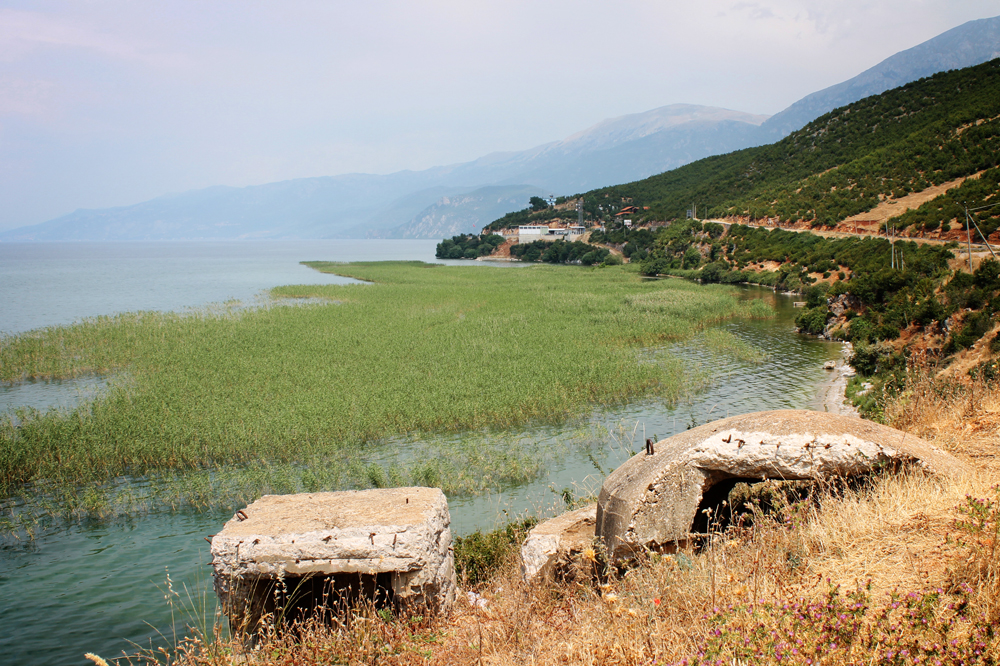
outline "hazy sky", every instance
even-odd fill
[[[998,0],[662,0],[656,1],[522,0],[339,1],[87,0],[0,2],[0,229],[36,223],[81,208],[131,204],[166,193],[219,184],[241,186],[299,177],[356,172],[384,173],[470,160],[493,151],[522,149],[564,137],[607,118],[682,102],[773,114],[807,94],[850,78],[889,56],[970,20],[1000,14]]]

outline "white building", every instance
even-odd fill
[[[530,225],[518,226],[518,235],[522,240],[526,237],[551,238],[561,238],[584,235],[586,228],[579,225],[565,226]]]

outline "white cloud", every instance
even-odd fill
[[[160,50],[150,42],[139,41],[80,22],[76,19],[40,12],[6,9],[0,9],[0,61],[13,61],[44,51],[59,50],[67,52],[65,57],[72,57],[70,51],[81,50],[113,58],[139,62],[148,66],[176,66],[186,61],[180,54]]]

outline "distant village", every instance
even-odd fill
[[[577,210],[581,212],[577,223],[571,224],[559,218],[544,222],[526,224],[491,232],[488,226],[482,230],[482,234],[498,233],[508,240],[512,240],[516,242],[531,242],[537,240],[553,240],[564,239],[572,241],[582,239],[589,229],[584,223],[580,203],[577,203]],[[627,228],[631,228],[634,224],[632,218],[642,212],[638,206],[626,205],[619,210],[614,216],[615,222]],[[606,229],[604,220],[593,220],[590,228],[604,232]],[[554,201],[551,197],[548,204],[554,208]],[[623,203],[632,201],[623,199]]]

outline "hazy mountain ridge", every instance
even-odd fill
[[[424,210],[403,226],[385,231],[368,231],[368,238],[426,238],[447,237],[464,233],[477,233],[489,222],[511,211],[520,209],[533,196],[545,196],[548,192],[533,186],[489,186],[458,195],[444,197]]]
[[[506,157],[506,167],[515,162],[521,167],[516,176],[519,182],[488,187],[488,197],[497,197],[508,202],[505,207],[499,203],[493,207],[494,217],[483,217],[482,210],[460,196],[437,201],[412,219],[392,229],[368,231],[367,236],[386,238],[440,238],[462,233],[476,233],[489,222],[507,213],[525,207],[529,196],[579,192],[611,182],[626,182],[641,179],[717,153],[755,145],[757,127],[766,117],[723,109],[690,105],[671,105],[640,114],[634,114],[604,121],[564,140]],[[486,156],[493,169],[503,164],[494,156]]]
[[[83,209],[41,224],[0,233],[0,240],[16,241],[83,240],[206,240],[260,238],[321,238],[364,222],[384,209],[372,206],[371,201],[394,201],[398,191],[420,191],[434,184],[432,175],[421,172],[399,172],[385,176],[358,174],[292,180],[240,188],[219,186],[164,196],[129,206],[93,210]],[[426,206],[425,201],[410,205],[411,216]],[[428,198],[441,196],[436,190]]]
[[[598,202],[618,202],[624,198],[649,209],[639,214],[639,219],[659,220],[683,217],[690,202],[700,202],[709,217],[741,216],[831,227],[850,217],[870,210],[883,201],[895,199],[977,173],[986,172],[1000,166],[1000,58],[971,67],[940,73],[864,99],[823,116],[776,143],[709,158],[640,181],[597,189],[585,194],[585,210],[592,216],[610,215],[597,209]],[[983,233],[992,233],[996,227],[984,221]]]
[[[978,64],[1000,54],[1000,17],[969,22],[887,59],[854,78],[808,96],[771,118],[719,108],[677,104],[606,120],[566,138],[522,151],[492,153],[469,162],[383,175],[356,174],[300,179],[241,188],[217,187],[165,196],[129,206],[79,211],[36,225],[0,233],[0,240],[148,240],[268,238],[409,237],[441,238],[456,230],[473,231],[489,199],[496,198],[496,218],[527,204],[516,198],[527,191],[569,195],[616,183],[632,182],[714,155],[771,143],[833,109],[940,71]],[[471,194],[485,188],[495,188],[487,194]]]
[[[386,175],[356,174],[291,180],[241,188],[221,186],[168,195],[129,206],[91,210],[80,210],[41,224],[0,233],[0,241],[85,240],[191,240],[358,237],[433,238],[452,233],[453,228],[469,233],[494,218],[484,218],[482,208],[461,196],[488,186],[498,202],[489,209],[494,217],[524,207],[531,195],[581,191],[613,182],[645,177],[708,155],[731,142],[706,139],[721,127],[738,127],[738,135],[749,138],[764,116],[695,105],[675,105],[607,120],[565,139],[517,152],[489,154],[474,161]],[[646,140],[662,147],[655,150],[625,150],[632,155],[621,155],[621,146],[640,147]],[[668,150],[671,140],[678,144],[677,156]]]
[[[968,22],[916,46],[896,54],[849,80],[809,95],[764,122],[761,127],[761,143],[769,143],[780,139],[834,109],[889,90],[939,72],[963,68],[983,63],[1000,56],[1000,16]]]

